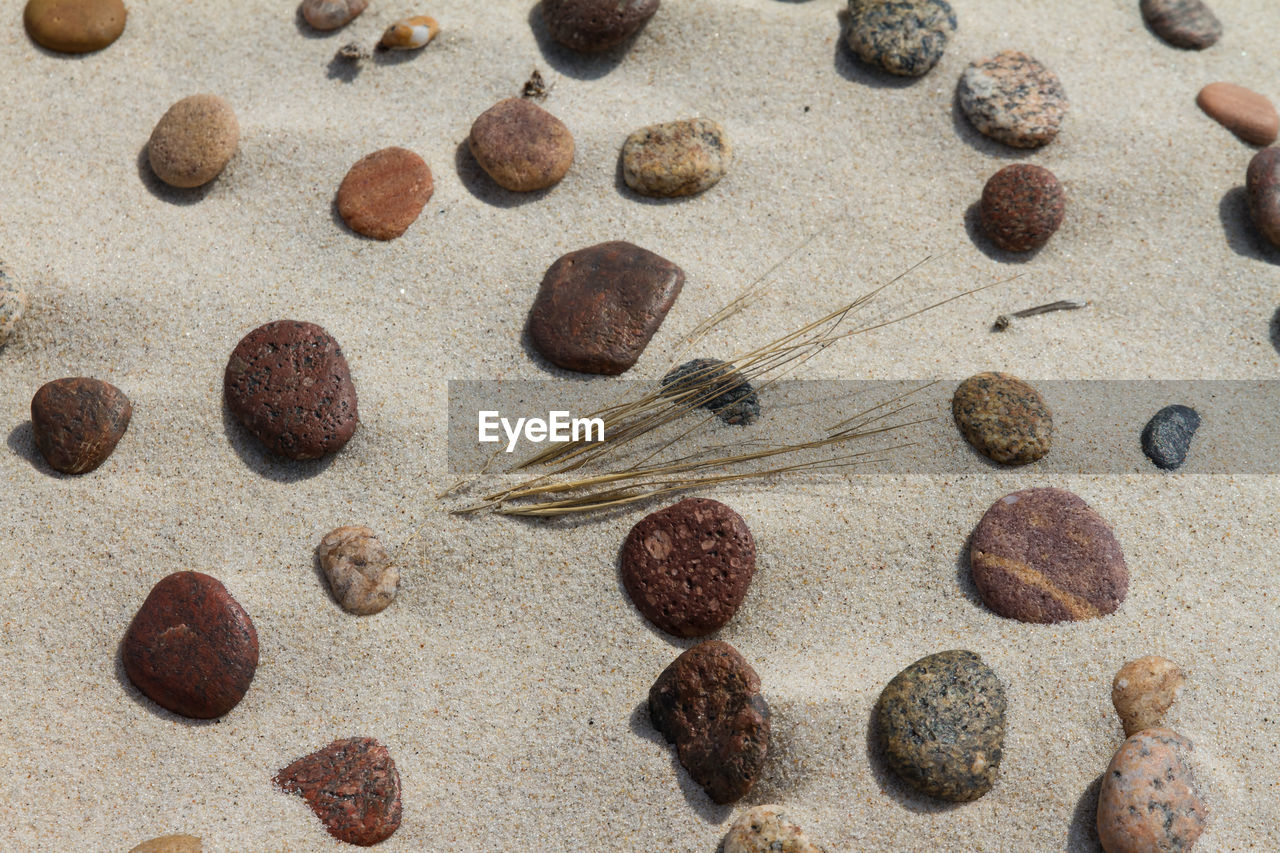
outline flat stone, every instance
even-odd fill
[[[301,795],[332,836],[346,843],[363,846],[372,846],[390,837],[400,825],[402,815],[401,782],[394,762],[385,746],[373,738],[356,737],[335,741],[322,749],[299,759],[280,771],[272,780],[284,791]]]
[[[194,188],[210,182],[221,173],[236,151],[239,137],[239,126],[232,107],[224,98],[209,94],[196,94],[182,99],[171,106],[154,128],[147,146],[149,163],[154,174],[162,181],[178,188]]]
[[[980,203],[980,219],[983,231],[998,247],[1007,251],[1023,252],[1042,248],[1061,225],[1065,211],[1065,191],[1055,175],[1048,169],[1033,164],[1013,164],[1000,169],[985,184]]]
[[[687,650],[665,669],[650,690],[648,708],[654,727],[676,747],[680,762],[714,802],[724,804],[735,802],[746,795],[759,777],[768,750],[771,714],[760,691],[760,678],[736,649],[726,643],[715,640],[703,642]]]
[[[128,853],[202,853],[203,849],[200,838],[183,834],[177,834],[155,838],[144,842],[131,849]]]
[[[329,31],[341,28],[363,12],[368,7],[368,0],[303,0],[300,7],[300,12],[308,24],[318,30]]]
[[[571,132],[558,118],[539,106],[521,98],[508,98],[495,105],[478,117],[472,126],[468,145],[471,153],[483,170],[500,186],[511,191],[524,192],[545,189],[557,183],[565,176],[573,161],[575,146]]]
[[[127,429],[132,415],[131,403],[122,391],[109,383],[92,378],[72,377],[52,381],[42,386],[33,397],[31,403],[32,432],[37,447],[51,467],[65,474],[82,474],[95,470],[108,458]]]
[[[320,326],[306,322],[284,320],[267,323],[246,335],[232,352],[224,376],[224,395],[229,408],[241,423],[272,452],[294,460],[314,459],[339,451],[353,435],[359,421],[356,392],[346,360],[337,341]]]
[[[759,399],[750,382],[730,365],[717,359],[701,358],[683,363],[667,373],[660,382],[666,397],[675,397],[686,394],[685,402],[693,403],[716,414],[719,419],[730,425],[747,425],[752,423],[762,414]]]
[[[1223,31],[1220,21],[1201,0],[1141,0],[1140,8],[1145,21],[1160,38],[1175,47],[1199,50],[1207,48],[1217,42]]]
[[[1168,470],[1179,468],[1185,461],[1192,440],[1200,425],[1200,415],[1193,409],[1183,405],[1171,405],[1163,408],[1154,415],[1144,428],[1141,437],[1143,451],[1156,466]]]
[[[359,615],[367,615],[379,612],[391,604],[399,590],[400,572],[371,529],[361,526],[344,526],[335,529],[323,537],[317,549],[322,568],[335,598],[344,610]]]
[[[166,709],[187,717],[204,719],[224,716],[243,698],[253,679],[259,659],[258,637],[249,615],[217,579],[199,572],[185,571],[171,574],[156,584],[134,617],[126,633],[121,651],[127,676],[145,695]]]
[[[0,346],[4,345],[9,339],[23,318],[29,306],[29,299],[25,290],[18,283],[8,276],[4,268],[0,265]]]
[[[1280,126],[1280,117],[1271,101],[1264,96],[1239,85],[1223,82],[1215,82],[1204,87],[1197,96],[1197,104],[1209,116],[1246,142],[1265,147],[1276,141]]]
[[[1194,747],[1189,740],[1170,730],[1155,728],[1139,732],[1128,738],[1114,756],[1102,780],[1097,811],[1097,830],[1105,853],[1189,853],[1205,827],[1210,810],[1198,789],[1194,773],[1187,760]]]
[[[1143,730],[1159,726],[1169,708],[1182,693],[1185,682],[1184,674],[1174,662],[1160,656],[1147,656],[1124,664],[1114,677],[1112,689],[1112,700],[1127,737]]]
[[[709,189],[722,179],[732,161],[732,147],[722,125],[709,119],[689,119],[648,126],[632,133],[625,141],[622,150],[623,177],[628,186],[639,194],[654,197],[678,197],[694,195]]]
[[[59,52],[77,54],[97,51],[110,45],[120,36],[125,28],[127,13],[122,0],[29,0],[24,9],[24,24],[31,38],[45,48]]]
[[[728,624],[743,601],[754,572],[756,555],[754,540],[742,516],[723,503],[705,498],[689,498],[644,517],[630,530],[622,549],[621,568],[623,583],[633,603],[648,620],[662,630],[679,637],[701,637]]]
[[[660,0],[541,0],[541,14],[551,36],[559,44],[579,52],[594,53],[608,50],[619,45],[637,33],[659,9]]]
[[[1035,148],[1049,143],[1057,136],[1069,102],[1057,75],[1033,58],[1022,52],[1009,50],[970,64],[962,74],[957,92],[961,110],[978,131],[992,139],[1017,148]]]
[[[1280,246],[1280,148],[1266,148],[1254,155],[1247,169],[1246,186],[1249,211],[1254,225],[1267,241],[1276,246]]]
[[[826,853],[825,849],[812,843],[799,825],[793,821],[784,806],[768,804],[756,806],[746,811],[734,822],[726,836],[723,848],[725,853]]]
[[[896,75],[917,77],[928,73],[941,58],[951,36],[957,29],[956,15],[946,0],[848,0],[849,21],[846,36],[847,44],[860,59]]]
[[[1051,446],[1053,427],[1052,415],[1039,392],[1026,382],[1008,374],[996,372],[985,372],[966,379],[955,390],[952,400],[953,418],[968,442],[983,455],[1001,464],[1020,465],[1036,461],[1048,453]]]
[[[401,147],[388,147],[365,156],[353,165],[341,183],[336,198],[339,213],[350,228],[360,234],[377,240],[388,240],[400,237],[418,217],[434,191],[431,170],[419,155]]]
[[[528,327],[533,344],[543,356],[560,367],[586,373],[616,375],[625,372],[635,364],[676,299],[684,282],[684,273],[677,265],[654,253],[622,240],[595,245],[563,255],[546,272],[531,310]]]
[[[972,578],[985,604],[999,615],[1033,623],[1052,623],[1096,618],[1114,612],[1127,595],[1129,579],[1127,567],[1118,542],[1106,522],[1078,496],[1058,488],[1033,488],[1005,495],[986,512],[970,539],[969,556]]]
[[[918,660],[898,674],[883,690],[876,709],[879,738],[890,768],[914,788],[927,795],[954,802],[973,801],[988,792],[997,780],[1005,732],[1006,697],[1001,681],[975,652],[959,650],[937,653]]]

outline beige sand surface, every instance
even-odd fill
[[[301,800],[271,788],[275,770],[338,737],[371,734],[389,746],[404,779],[404,825],[380,850],[712,850],[746,804],[784,802],[831,851],[1090,851],[1096,781],[1123,735],[1108,701],[1112,674],[1126,659],[1157,652],[1181,663],[1190,683],[1170,722],[1194,741],[1214,813],[1198,851],[1280,850],[1280,617],[1277,476],[1156,473],[1136,448],[1146,411],[1132,412],[1132,473],[1071,475],[973,465],[965,475],[849,476],[711,490],[747,517],[761,558],[745,607],[721,634],[753,661],[775,714],[771,763],[755,791],[735,809],[711,805],[649,726],[642,704],[653,678],[683,647],[647,628],[616,581],[617,548],[643,508],[573,525],[451,517],[428,496],[451,480],[444,458],[446,379],[553,376],[521,346],[521,328],[543,270],[564,251],[626,237],[680,263],[689,275],[682,297],[633,373],[660,377],[679,337],[812,233],[820,236],[786,266],[769,297],[716,332],[703,351],[723,356],[797,326],[931,253],[942,256],[878,302],[883,317],[1018,273],[1018,280],[833,348],[804,367],[811,377],[934,378],[1002,368],[1029,378],[1276,378],[1280,360],[1268,329],[1280,298],[1277,253],[1261,249],[1247,224],[1240,187],[1252,150],[1198,112],[1193,97],[1205,82],[1230,79],[1280,99],[1279,15],[1270,0],[1216,0],[1226,35],[1205,53],[1175,51],[1151,36],[1130,0],[954,0],[961,27],[941,64],[926,79],[901,83],[854,65],[839,44],[838,0],[669,0],[621,61],[573,58],[546,46],[528,0],[437,0],[423,8],[378,1],[345,31],[321,38],[297,25],[291,3],[132,1],[127,32],[106,52],[74,59],[41,52],[25,37],[16,0],[0,19],[0,253],[34,298],[30,321],[0,354],[4,554],[0,567],[0,850],[122,851],[155,834],[193,832],[213,851],[338,851]],[[1084,624],[1033,627],[995,617],[975,600],[961,559],[967,534],[993,499],[1032,484],[1073,488],[1113,523],[1133,572],[1130,596],[1115,616]],[[1009,731],[1000,781],[984,799],[941,808],[891,781],[867,746],[868,714],[883,684],[919,656],[959,646],[980,652],[1009,686]],[[157,710],[122,678],[117,643],[153,582],[182,568],[216,574],[254,617],[263,661],[247,698],[221,722],[196,724]],[[363,428],[329,465],[289,466],[270,459],[222,413],[221,379],[227,353],[250,328],[284,316],[322,323],[342,342],[358,382]],[[459,148],[475,115],[517,90],[535,65],[554,87],[546,105],[574,130],[579,154],[569,177],[549,194],[519,198],[493,188]],[[1060,138],[1044,151],[1021,155],[980,139],[953,109],[954,84],[966,62],[1008,47],[1029,50],[1061,75],[1073,105]],[[32,450],[28,401],[44,381],[79,373],[113,381],[134,401],[130,431],[102,469],[78,479],[55,477]],[[642,201],[619,186],[616,153],[633,128],[694,114],[722,120],[739,154],[729,178],[703,197],[672,203]],[[1021,157],[1052,168],[1069,189],[1068,220],[1047,248],[1026,264],[990,256],[966,231],[966,213],[992,171]],[[175,99],[212,91],[233,102],[243,130],[239,154],[215,185],[181,196],[156,184],[141,154],[154,122]],[[352,235],[333,215],[332,195],[351,162],[393,143],[419,151],[435,172],[436,196],[404,238],[383,245]],[[328,529],[368,523],[394,548],[420,526],[398,602],[379,616],[357,620],[336,607],[313,566],[313,546]],[[351,82],[326,76],[336,48],[353,39],[370,45],[393,18],[428,10],[445,30],[423,54],[368,64]],[[987,331],[995,314],[1067,296],[1093,300],[1091,309],[1031,319],[998,336]]]

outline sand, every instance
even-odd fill
[[[1159,473],[1140,456],[1137,431],[1155,409],[1131,411],[1127,470],[996,470],[974,457],[963,472],[852,474],[704,490],[742,512],[758,539],[759,569],[743,609],[721,635],[754,663],[774,712],[772,759],[754,792],[734,808],[711,805],[649,725],[643,703],[653,679],[685,645],[650,630],[620,589],[615,562],[626,531],[651,505],[571,524],[454,517],[430,496],[453,480],[445,454],[447,379],[565,379],[526,351],[521,330],[543,270],[564,251],[624,237],[678,262],[689,276],[683,294],[632,375],[660,377],[681,337],[773,263],[817,234],[780,272],[768,297],[712,334],[702,352],[723,357],[800,325],[929,255],[939,256],[871,307],[884,319],[977,286],[1018,279],[829,349],[803,367],[804,378],[949,379],[997,368],[1031,379],[1275,379],[1278,258],[1249,228],[1241,188],[1252,149],[1199,113],[1193,98],[1204,83],[1228,79],[1280,98],[1273,3],[1217,2],[1226,35],[1204,53],[1173,50],[1148,33],[1133,2],[1036,3],[955,0],[961,28],[937,69],[918,82],[893,80],[855,64],[840,45],[836,0],[669,0],[622,59],[580,59],[549,46],[528,0],[436,0],[427,8],[444,30],[427,51],[369,63],[352,79],[330,76],[332,54],[348,40],[371,44],[403,8],[377,2],[346,30],[320,38],[297,22],[291,5],[133,2],[123,37],[102,54],[63,58],[32,46],[11,3],[0,29],[0,256],[33,297],[29,320],[0,354],[4,552],[0,562],[0,849],[121,851],[164,832],[200,834],[209,851],[338,851],[300,798],[272,789],[276,770],[339,737],[371,735],[389,746],[403,777],[404,825],[380,850],[712,850],[746,805],[780,801],[831,851],[1090,851],[1098,777],[1123,737],[1109,700],[1111,675],[1128,658],[1164,654],[1186,669],[1189,687],[1168,722],[1192,740],[1214,814],[1198,851],[1280,849],[1280,692],[1276,477],[1230,468],[1231,440],[1213,433],[1213,399],[1201,401],[1207,454],[1180,473]],[[1034,627],[998,618],[977,602],[964,565],[965,538],[990,503],[1008,491],[1039,484],[1072,488],[1112,522],[1133,574],[1129,597],[1116,615],[1088,623]],[[939,806],[890,779],[866,736],[870,710],[884,683],[920,656],[953,647],[977,650],[1009,687],[1009,729],[1000,779],[988,797],[961,807]],[[158,710],[123,678],[117,646],[146,591],[165,574],[187,568],[217,575],[256,620],[263,660],[246,699],[222,721],[196,724]],[[303,466],[270,459],[223,411],[220,384],[227,354],[250,328],[282,316],[321,323],[342,342],[358,385],[363,426],[342,454]],[[1027,49],[1060,75],[1073,105],[1057,142],[1031,155],[988,144],[954,110],[954,84],[967,61],[1008,48]],[[553,87],[545,105],[574,131],[579,153],[569,176],[550,193],[516,197],[493,187],[464,152],[470,121],[498,99],[515,94],[535,66]],[[52,474],[32,448],[29,398],[45,381],[79,373],[118,384],[136,407],[129,431],[102,469],[72,480]],[[738,152],[730,176],[703,197],[668,203],[637,199],[620,183],[616,156],[627,134],[645,124],[699,114],[723,122]],[[381,244],[350,234],[332,211],[335,189],[353,161],[388,144],[417,150],[434,170],[436,194],[404,238]],[[179,97],[216,92],[234,104],[243,131],[238,156],[208,189],[178,194],[150,176],[142,149],[156,120]],[[973,206],[991,172],[1018,159],[1051,167],[1068,188],[1067,222],[1043,251],[1023,263],[994,251],[973,232]],[[370,524],[404,560],[404,588],[387,612],[349,617],[330,598],[312,556],[321,535],[339,524]],[[1090,299],[1089,309],[1021,320],[1002,335],[988,331],[995,315],[1060,298]],[[1058,410],[1062,441],[1085,441]]]

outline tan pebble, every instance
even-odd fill
[[[715,121],[704,119],[690,119],[648,126],[633,133],[623,142],[622,157],[624,180],[635,191],[644,195],[658,197],[674,197],[694,195],[712,187],[724,176],[732,160],[732,147],[722,126]]]
[[[164,182],[179,188],[193,188],[207,183],[219,175],[234,154],[238,145],[239,127],[234,111],[226,100],[215,95],[197,94],[183,99],[172,105],[157,124],[148,142],[148,157],[153,172]]]
[[[303,0],[300,10],[307,23],[315,29],[328,31],[340,28],[362,13],[368,7],[368,0]]]
[[[413,16],[396,22],[386,29],[378,44],[379,49],[391,49],[410,50],[424,47],[438,35],[440,28],[436,20],[428,16]]]
[[[1153,727],[1129,737],[1116,753],[1103,777],[1099,795],[1096,823],[1100,841],[1106,853],[1160,853],[1166,851],[1190,852],[1205,827],[1210,811],[1198,790],[1194,773],[1188,761],[1193,745],[1189,740],[1167,729]]]
[[[370,615],[385,609],[394,599],[398,591],[400,573],[372,530],[362,526],[343,526],[332,531],[323,538],[317,550],[324,571],[336,600],[346,611],[359,615]]]
[[[178,834],[155,838],[144,842],[133,848],[129,853],[202,853],[203,849],[200,838],[182,834]]]
[[[1197,96],[1197,103],[1204,112],[1243,140],[1252,144],[1265,146],[1275,141],[1280,130],[1280,116],[1271,102],[1264,96],[1238,85],[1222,82],[1206,85]]]
[[[812,844],[799,825],[793,822],[781,805],[760,805],[752,808],[742,814],[729,830],[724,843],[724,853],[826,853],[823,847]]]
[[[24,289],[8,277],[0,266],[0,345],[5,344],[23,317],[29,304],[27,295]]]
[[[528,101],[517,98],[508,98],[495,105],[478,117],[472,126],[468,142],[470,151],[484,171],[497,183],[505,189],[522,192],[548,188],[561,180],[572,165],[575,149],[574,138],[564,123],[544,109]]]
[[[1165,713],[1182,692],[1185,681],[1183,673],[1174,662],[1159,656],[1147,656],[1127,663],[1118,671],[1113,681],[1112,702],[1122,722],[1126,736],[1159,725]]]
[[[389,240],[401,236],[418,217],[433,192],[433,178],[429,168],[419,155],[401,147],[389,147],[369,154],[353,165],[340,185],[336,199],[339,213],[351,229],[365,236],[381,240]]]
[[[75,54],[97,51],[113,43],[124,30],[127,13],[121,0],[29,0],[24,10],[24,23],[31,38],[44,47],[56,51]]]

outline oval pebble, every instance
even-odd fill
[[[360,234],[377,240],[390,240],[401,236],[418,217],[434,192],[431,170],[419,155],[401,147],[388,147],[365,156],[353,165],[341,183],[336,198],[339,213],[350,228]]]
[[[1174,662],[1160,656],[1147,656],[1124,664],[1113,679],[1112,701],[1127,736],[1159,725],[1165,714],[1182,692],[1185,682],[1184,674]]]
[[[997,372],[986,372],[968,378],[957,387],[952,397],[952,411],[955,422],[968,442],[983,455],[1001,464],[1020,465],[1036,461],[1046,455],[1051,445],[1053,430],[1052,415],[1039,392],[1029,384],[1011,375]]]
[[[344,610],[359,615],[368,615],[380,612],[392,603],[398,591],[400,579],[400,572],[371,529],[363,526],[344,526],[335,529],[323,537],[317,549],[322,568],[335,598]]]
[[[1224,30],[1218,19],[1202,0],[1141,0],[1140,7],[1143,18],[1155,33],[1170,45],[1181,48],[1202,50],[1216,43]]]
[[[83,474],[95,470],[109,457],[128,428],[132,413],[132,406],[126,395],[114,385],[94,378],[72,377],[47,382],[34,394],[31,404],[32,431],[36,446],[51,467],[65,474]]]
[[[1013,164],[1000,169],[985,184],[980,203],[980,220],[984,233],[1002,250],[1017,252],[1031,251],[1042,247],[1062,224],[1065,211],[1065,193],[1056,176],[1048,169],[1033,164]]]
[[[1183,405],[1169,405],[1157,412],[1146,425],[1141,436],[1143,451],[1156,466],[1168,470],[1178,469],[1184,463],[1193,438],[1200,425],[1200,415],[1193,409]]]
[[[848,0],[849,20],[846,41],[855,54],[863,61],[900,76],[918,77],[928,73],[942,57],[950,37],[956,31],[957,21],[953,8],[944,0]]]
[[[401,782],[395,763],[386,747],[373,738],[355,737],[336,741],[316,752],[299,759],[278,772],[273,781],[285,792],[300,794],[331,835],[341,841],[352,845],[372,846],[390,837],[400,826],[402,815]]]
[[[767,804],[753,807],[742,814],[729,829],[723,845],[723,853],[827,853],[823,848],[812,843],[799,825],[795,823],[782,805]]]
[[[1261,146],[1269,145],[1275,141],[1280,130],[1280,117],[1271,101],[1264,96],[1239,85],[1223,82],[1215,82],[1204,87],[1197,96],[1197,104],[1209,116],[1246,142]]]
[[[970,64],[962,74],[957,92],[961,110],[975,129],[992,139],[1017,148],[1035,148],[1049,143],[1056,137],[1068,107],[1068,101],[1058,76],[1033,58],[1019,51],[1009,50]]]
[[[378,44],[380,50],[415,50],[426,46],[441,32],[438,22],[432,17],[423,15],[404,18],[394,23],[385,30]]]
[[[687,405],[694,405],[712,412],[723,422],[732,425],[749,425],[758,419],[761,414],[760,398],[748,379],[732,365],[720,360],[711,358],[699,358],[685,362],[670,370],[661,380],[663,395]]]
[[[658,10],[661,0],[541,0],[541,14],[551,36],[556,42],[578,52],[593,53],[609,50],[619,45],[637,33]]]
[[[218,95],[198,94],[184,98],[171,106],[154,128],[147,146],[149,163],[156,176],[166,183],[179,188],[193,188],[208,183],[220,174],[236,151],[239,137],[239,125],[230,104]]]
[[[655,197],[675,197],[695,195],[709,189],[722,179],[732,161],[732,147],[722,126],[717,122],[706,119],[689,119],[648,126],[636,131],[627,138],[622,149],[623,174],[627,185],[640,194]]]
[[[96,51],[111,45],[122,33],[126,25],[127,12],[122,0],[29,0],[24,9],[24,24],[31,38],[45,48],[59,52],[77,54]]]
[[[341,28],[365,11],[368,5],[368,0],[303,0],[300,7],[301,13],[309,25],[318,30],[329,31]]]
[[[478,117],[472,126],[469,138],[469,149],[481,167],[497,184],[511,191],[525,192],[548,188],[563,179],[573,161],[575,146],[571,132],[559,119],[540,107],[521,98],[508,98],[495,105]]]
[[[1246,175],[1246,189],[1250,216],[1255,226],[1266,240],[1276,246],[1280,246],[1280,148],[1272,147],[1258,152],[1250,161]]]
[[[0,265],[0,346],[5,345],[23,318],[29,306],[29,299],[25,289],[9,277],[3,267]]]
[[[1096,823],[1100,841],[1106,853],[1162,853],[1166,851],[1190,852],[1205,827],[1210,811],[1198,788],[1194,773],[1187,760],[1194,747],[1189,740],[1170,730],[1153,727],[1128,738],[1116,753],[1103,777],[1099,797]]]
[[[131,849],[128,853],[203,853],[201,838],[183,834],[178,834],[155,838],[144,842]]]

